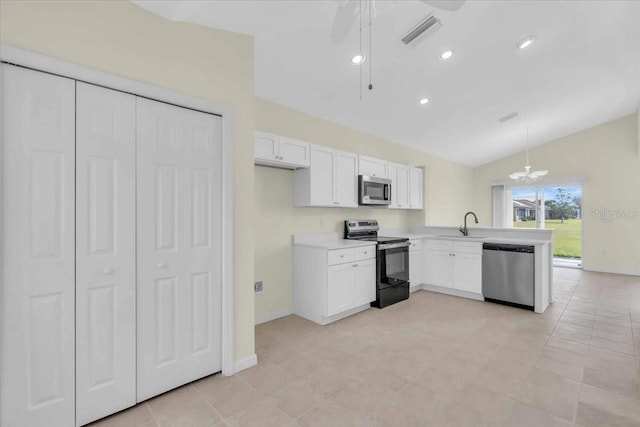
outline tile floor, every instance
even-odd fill
[[[217,375],[197,381],[93,424],[97,427],[114,426],[425,426],[640,426],[640,278],[557,268],[555,272],[555,303],[543,314],[423,291],[412,294],[409,300],[381,310],[371,309],[323,328],[294,315],[256,326],[256,349],[260,365],[228,378]]]

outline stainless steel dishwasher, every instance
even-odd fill
[[[534,246],[507,244],[483,243],[482,275],[482,290],[485,301],[499,303],[530,310],[534,310],[535,299],[534,254]]]

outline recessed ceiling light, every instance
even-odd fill
[[[360,54],[356,55],[351,59],[352,64],[357,65],[361,64],[365,60],[365,56]]]
[[[529,36],[519,41],[516,45],[517,48],[520,49],[524,49],[530,46],[534,41],[535,40],[533,36]]]
[[[446,60],[452,57],[453,55],[453,50],[447,50],[440,55],[440,59],[445,60]]]
[[[421,105],[424,105],[428,103],[429,101],[429,99],[427,98],[421,98],[423,99],[419,99],[421,100],[419,101]]]

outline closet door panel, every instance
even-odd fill
[[[2,187],[2,221],[0,233],[3,240],[1,354],[0,424],[4,426],[38,425],[67,426],[74,424],[74,368],[75,364],[74,337],[74,158],[75,84],[73,80],[9,65],[1,64],[3,102],[2,119],[3,124],[1,177]]]
[[[76,234],[76,364],[77,424],[82,425],[134,405],[136,401],[136,341],[135,225],[135,96],[96,86],[77,82],[76,206],[77,229]]]
[[[142,400],[208,374],[219,371],[221,367],[220,332],[220,284],[221,206],[213,197],[220,199],[221,185],[221,134],[220,119],[215,116],[144,99],[137,98],[138,122],[137,126],[138,224],[138,401]]]
[[[183,157],[178,140],[178,118],[165,109],[163,104],[137,98],[137,160],[138,192],[137,206],[138,296],[138,368],[137,399],[140,401],[180,385],[184,367],[184,361],[180,353],[180,332],[184,327],[179,316],[184,304],[183,297],[179,289],[182,285],[180,275],[187,261],[181,253],[183,233],[180,227],[184,217],[184,178],[181,173]]]
[[[189,262],[185,271],[187,301],[186,314],[186,326],[184,348],[187,378],[190,381],[220,371],[221,367],[221,253],[222,237],[221,233],[222,183],[221,174],[222,142],[221,117],[182,108],[183,134],[185,153],[185,166],[189,179],[185,217],[185,233],[187,237],[184,250]]]

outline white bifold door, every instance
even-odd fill
[[[2,153],[1,176],[2,188],[1,237],[2,241],[1,334],[2,347],[0,381],[0,426],[73,426],[75,418],[75,370],[74,314],[75,298],[74,231],[75,81],[2,63]]]
[[[0,237],[2,261],[0,272],[0,427],[29,426],[62,427],[84,425],[193,380],[221,370],[222,162],[222,121],[220,117],[25,68],[1,64],[2,130],[0,157]]]
[[[222,210],[221,159],[221,117],[137,97],[137,231],[138,295],[137,400],[141,401],[190,381],[221,370],[221,214]]]
[[[96,86],[77,82],[76,214],[76,368],[77,424],[82,425],[136,404],[136,351],[135,184],[135,154],[136,96]]]

